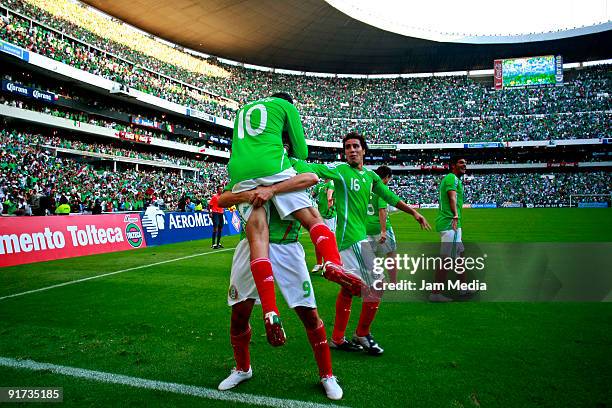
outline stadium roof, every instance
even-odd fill
[[[612,25],[609,21],[602,24],[543,34],[523,34],[519,37],[474,35],[468,42],[443,42],[408,36],[385,30],[351,17],[323,0],[130,0],[84,0],[87,4],[154,35],[200,52],[249,64],[301,71],[368,74],[455,71],[471,69],[491,69],[494,59],[541,55],[562,55],[565,62],[578,62],[610,58],[611,30]],[[503,18],[492,7],[489,19]],[[329,0],[337,6],[347,1]],[[344,10],[371,23],[366,17]]]

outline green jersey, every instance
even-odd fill
[[[330,219],[335,217],[336,213],[335,204],[330,207],[328,204],[328,190],[334,190],[334,185],[332,180],[326,183],[321,183],[315,186],[314,191],[316,198],[318,209],[322,217],[326,219]]]
[[[381,233],[381,230],[379,218],[379,213],[380,209],[387,209],[387,202],[382,199],[377,195],[373,193],[370,200],[370,204],[368,208],[367,227],[367,235],[376,235]],[[387,211],[386,222],[386,229],[388,232],[391,228],[391,224],[389,214]]]
[[[299,114],[294,106],[283,99],[274,97],[268,97],[250,103],[242,107],[237,113],[234,126],[230,159],[228,165],[231,186],[241,181],[274,175],[292,167],[283,143],[289,143],[291,150],[291,155],[299,159],[306,159],[308,155],[308,150]],[[283,131],[288,135],[288,140],[283,141]]]
[[[452,229],[452,220],[454,216],[450,207],[450,202],[448,194],[449,191],[456,191],[457,203],[457,211],[458,219],[457,228],[461,228],[462,224],[463,190],[463,186],[461,181],[454,173],[450,173],[441,180],[439,194],[439,211],[436,220],[436,231],[446,231]]]
[[[361,171],[346,163],[332,164],[307,164],[303,162],[298,162],[293,165],[298,170],[302,166],[308,166],[311,172],[316,173],[319,177],[333,180],[335,188],[335,198],[337,217],[336,237],[339,250],[343,250],[358,242],[367,238],[366,230],[368,207],[372,191],[386,202],[394,206],[400,201],[399,197],[389,190],[376,173],[364,167]]]
[[[273,244],[288,244],[300,241],[299,240],[301,225],[298,220],[286,221],[281,220],[277,211],[273,205],[270,206],[269,231],[269,242]],[[246,239],[245,226],[244,221],[242,224],[240,240]]]

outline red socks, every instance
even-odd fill
[[[341,266],[342,264],[341,258],[338,249],[334,233],[323,223],[313,225],[309,232],[311,239],[316,249],[316,250],[325,261],[330,261]]]
[[[236,365],[236,369],[245,372],[249,370],[250,366],[250,360],[249,345],[251,338],[251,328],[249,327],[244,333],[235,336],[231,334],[231,344],[233,349]]]
[[[275,294],[274,281],[271,264],[269,258],[258,258],[250,262],[251,270],[261,302],[264,315],[273,310],[278,316],[279,313],[277,307]]]
[[[364,300],[362,304],[362,309],[358,325],[356,331],[356,335],[361,337],[366,336],[371,333],[370,332],[371,325],[379,308],[380,300],[376,301],[366,301]]]
[[[319,265],[323,265],[323,258],[319,251],[318,251],[315,246],[316,261],[318,266]]]
[[[332,375],[332,367],[330,351],[323,322],[321,322],[320,326],[313,330],[307,330],[307,333],[309,341],[313,350],[316,362],[319,369],[319,377],[327,377]]]
[[[352,295],[346,289],[342,288],[339,293],[337,298],[336,305],[336,313],[333,332],[332,335],[332,339],[335,343],[340,344],[343,340],[350,316],[351,310],[352,299]]]

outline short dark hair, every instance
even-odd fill
[[[392,176],[392,172],[391,168],[385,165],[380,165],[375,171],[376,174],[382,179]]]
[[[464,159],[464,157],[460,155],[453,155],[449,158],[448,162],[449,170],[451,167],[452,166],[457,164],[459,160]]]
[[[293,99],[291,95],[285,92],[277,92],[273,94],[270,96],[280,98],[285,100],[292,104],[293,104]]]
[[[365,152],[368,148],[364,137],[360,134],[357,132],[350,132],[344,136],[343,141],[342,139],[343,148],[345,148],[346,142],[348,140],[352,139],[356,139],[360,141],[361,146]]]

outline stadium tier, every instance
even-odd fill
[[[171,65],[165,52],[170,47],[133,33],[125,44],[119,44],[113,24],[98,24],[91,11],[62,2],[33,2],[56,13],[70,13],[70,20],[79,22],[76,26],[28,2],[12,1],[7,2],[8,15],[0,25],[0,39],[130,87],[194,109],[202,110],[225,119],[233,119],[235,109],[254,95],[264,96],[278,90],[288,91],[296,97],[309,139],[336,142],[349,130],[358,129],[374,143],[427,143],[605,138],[611,119],[612,103],[609,98],[612,88],[609,67],[595,67],[566,72],[564,86],[527,89],[510,89],[500,93],[492,88],[492,76],[478,81],[467,76],[447,77],[373,79],[343,78],[326,78],[265,72],[226,65],[210,60],[202,60],[172,48],[172,52],[205,65],[206,69],[196,69],[194,65]]]

